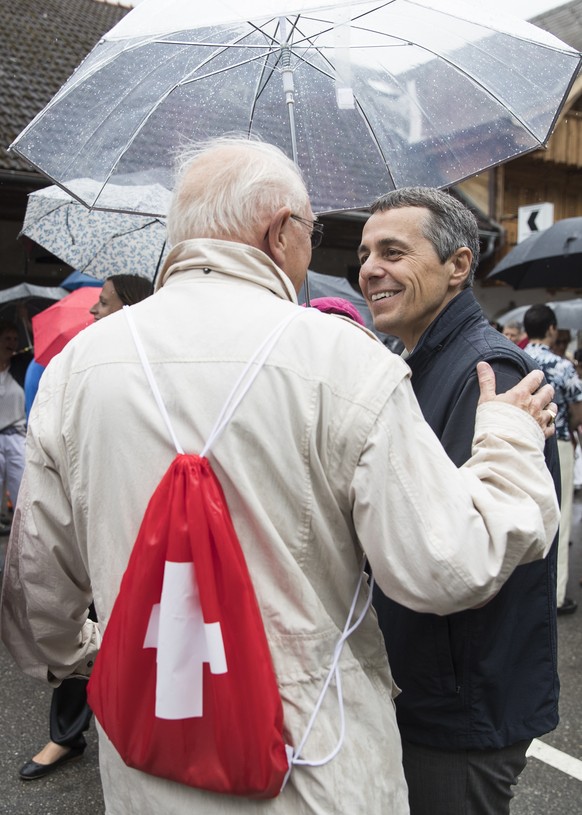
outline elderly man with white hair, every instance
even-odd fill
[[[286,740],[296,749],[313,712],[348,614],[364,555],[384,593],[416,610],[447,614],[488,601],[518,564],[545,556],[558,524],[557,501],[542,453],[549,426],[552,391],[535,371],[509,392],[496,396],[494,378],[486,363],[479,368],[482,391],[471,461],[457,470],[422,417],[410,385],[408,366],[365,331],[349,321],[298,306],[297,300],[320,230],[298,168],[275,147],[255,141],[223,139],[197,146],[184,158],[167,223],[172,248],[153,296],[129,309],[183,449],[199,453],[234,383],[264,339],[294,313],[209,458],[224,492],[256,592],[282,701]],[[47,369],[31,416],[26,469],[7,561],[3,598],[3,640],[28,674],[56,684],[69,675],[89,675],[148,501],[175,455],[123,313],[88,327]],[[129,768],[100,731],[101,770],[107,815],[218,813],[257,815],[407,814],[408,806],[393,700],[396,691],[375,614],[370,610],[344,646],[339,662],[341,683],[332,683],[301,754],[308,764],[295,766],[281,794],[266,802],[197,790]],[[339,694],[345,716],[343,746],[324,766],[312,766],[335,749],[342,727]],[[86,609],[93,598],[100,624],[86,620]],[[355,615],[366,607],[362,596]]]

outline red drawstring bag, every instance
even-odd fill
[[[177,440],[128,309],[124,309],[150,384],[178,453],[149,502],[110,617],[88,687],[88,702],[108,737],[128,766],[194,787],[234,795],[269,798],[279,795],[289,771],[289,759],[283,736],[283,710],[261,616],[243,554],[220,485],[205,454],[225,426],[252,383],[277,338],[299,309],[280,325],[255,354],[237,383],[201,455],[184,455]]]
[[[88,702],[110,740],[127,765],[151,774],[212,791],[246,796],[273,797],[279,794],[289,766],[282,734],[283,712],[263,624],[248,571],[221,488],[206,458],[181,454],[175,458],[149,502],[88,686]]]

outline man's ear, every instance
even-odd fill
[[[265,237],[265,251],[280,268],[283,268],[284,261],[288,248],[288,238],[286,228],[292,211],[288,206],[280,208],[271,218]]]
[[[470,274],[472,259],[472,251],[467,247],[459,247],[451,257],[450,261],[453,265],[450,276],[450,285],[455,288],[462,288]]]

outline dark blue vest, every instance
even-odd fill
[[[395,680],[404,692],[395,700],[401,734],[407,740],[445,749],[499,748],[549,732],[557,726],[559,683],[557,673],[556,621],[556,539],[546,560],[518,567],[494,599],[482,608],[443,617],[413,612],[386,598],[376,588],[375,603]],[[425,418],[440,439],[451,459],[459,466],[470,457],[479,390],[475,367],[479,359],[489,361],[496,373],[498,393],[509,388],[536,366],[529,357],[489,325],[469,288],[453,299],[427,330],[408,359],[412,374],[412,385]],[[559,493],[559,466],[555,438],[546,444],[546,460]]]

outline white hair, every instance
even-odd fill
[[[230,238],[248,242],[256,233],[262,221],[283,206],[288,206],[295,213],[304,211],[309,204],[309,197],[299,169],[278,147],[258,140],[236,135],[230,135],[189,145],[178,155],[176,185],[167,220],[168,237],[171,245],[191,238]]]

